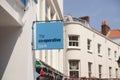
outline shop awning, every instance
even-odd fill
[[[45,67],[40,61],[36,61],[36,62],[35,66],[38,67]]]
[[[41,70],[45,71],[44,72],[44,77],[48,78],[52,77],[51,78],[55,77],[53,78],[61,80],[63,76],[64,75],[60,72],[56,70],[47,64],[40,60],[36,60],[35,67],[36,65],[36,72],[40,74]]]

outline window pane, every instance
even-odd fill
[[[79,76],[79,72],[77,71],[70,71],[70,77],[78,78]]]
[[[111,74],[112,67],[109,67],[109,77],[110,79],[112,75]]]
[[[110,53],[111,49],[109,47],[108,49],[108,55],[110,58]]]
[[[87,39],[87,49],[90,50],[91,48],[91,40],[89,39]]]
[[[79,36],[76,36],[72,35],[70,36],[69,37],[69,46],[77,46],[75,47],[80,46],[77,44],[79,44],[78,40]]]
[[[115,71],[116,75],[116,78],[118,78],[118,69],[116,67],[116,73]]]
[[[75,43],[76,42],[73,42],[73,46],[76,46]]]
[[[76,40],[77,41],[78,40],[78,36],[72,36],[72,40]]]
[[[76,46],[78,46],[78,42],[76,42]]]
[[[99,45],[98,43],[98,53],[100,53],[101,47],[100,43]]]
[[[78,60],[74,60],[69,62],[70,66],[71,71],[72,69],[77,70],[79,69],[79,61]]]
[[[114,51],[114,56],[116,60],[117,55],[117,51]]]
[[[72,42],[69,42],[69,46],[72,46]]]
[[[102,65],[99,65],[99,78],[101,78],[102,74]]]
[[[72,40],[72,36],[69,36],[69,40]]]
[[[92,63],[90,62],[88,62],[88,74],[90,78],[91,76],[92,72],[91,68],[92,70]]]
[[[88,46],[88,50],[90,50],[90,46]]]

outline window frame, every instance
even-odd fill
[[[112,67],[109,67],[109,78],[113,77],[112,76]]]
[[[79,78],[79,69],[80,71],[79,65],[80,63],[79,62],[81,61],[77,60],[69,60],[69,76],[72,77]],[[73,72],[78,73],[76,76],[71,75],[71,71],[72,72],[75,73]],[[71,64],[74,65],[77,65],[77,67],[76,69],[73,65],[73,68],[70,67],[72,67]]]
[[[80,36],[78,35],[68,35],[68,48],[73,48],[80,49]],[[73,36],[75,38],[76,36],[76,41],[74,38],[73,40]]]
[[[102,57],[102,44],[98,43],[97,46],[97,50],[98,56]]]
[[[91,39],[87,39],[87,52],[92,54],[92,40]]]
[[[116,61],[117,59],[117,51],[115,49],[114,53],[114,57]]]
[[[101,54],[101,44],[98,43],[97,47],[98,45],[98,54]]]
[[[108,58],[111,59],[111,48],[108,48]]]
[[[89,39],[87,39],[87,49],[90,50],[91,50],[91,40]]]
[[[98,65],[99,75],[100,80],[102,77],[102,65]]]
[[[92,77],[92,62],[88,62],[88,76],[89,78]]]
[[[117,79],[118,77],[118,68],[115,69],[115,75]]]

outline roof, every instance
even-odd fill
[[[120,29],[116,29],[118,30],[110,30],[107,36],[110,38],[115,38],[120,37]]]

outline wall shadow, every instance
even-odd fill
[[[13,52],[15,45],[16,44],[19,37],[22,32],[22,27],[0,27],[0,80],[1,80],[4,73],[6,69],[8,63]]]

